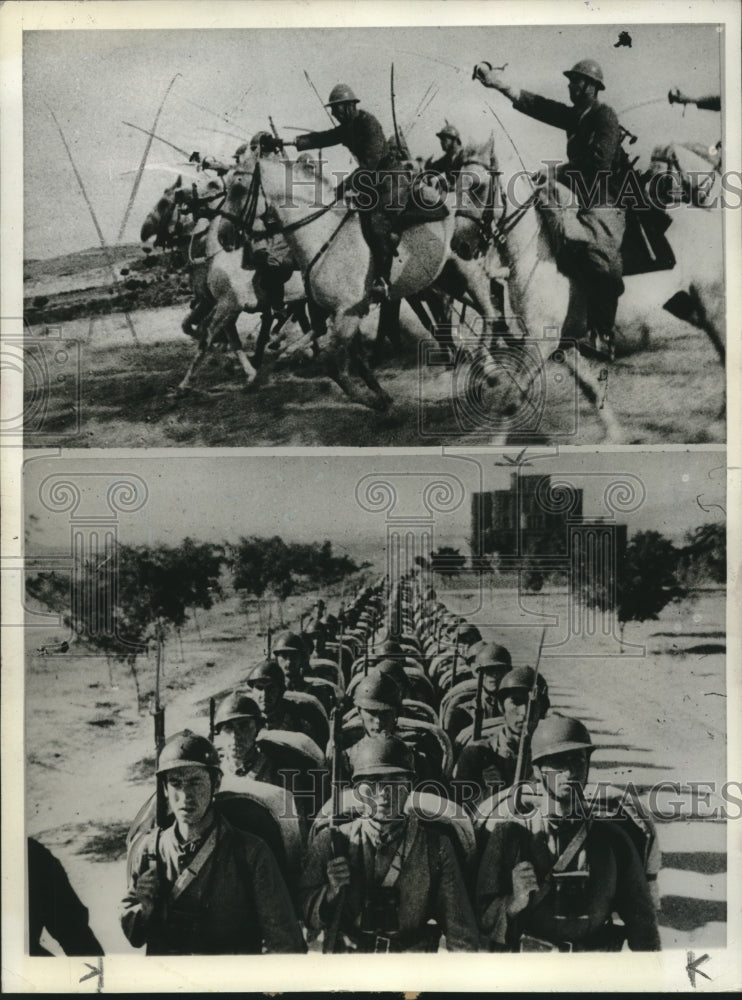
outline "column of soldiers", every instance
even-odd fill
[[[334,618],[320,601],[299,631],[282,633],[270,646],[269,656],[249,669],[238,687],[215,698],[208,739],[187,730],[164,742],[157,761],[158,800],[141,812],[130,833],[128,883],[120,920],[128,939],[151,954],[301,952],[320,938],[325,952],[389,952],[446,950],[535,951],[659,950],[656,877],[660,859],[651,821],[606,795],[585,811],[591,756],[597,750],[583,722],[551,712],[547,682],[537,663],[516,662],[504,646],[484,641],[477,627],[451,612],[412,574],[391,587],[387,579],[365,589]]]

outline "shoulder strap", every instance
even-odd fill
[[[205,842],[199,850],[191,863],[178,877],[173,885],[171,893],[171,900],[176,900],[190,885],[198,875],[213,852],[217,842],[217,829],[215,825]]]
[[[391,888],[396,885],[400,874],[402,866],[411,849],[418,831],[418,824],[417,819],[414,815],[409,818],[405,834],[400,843],[390,866],[384,878],[381,883],[381,888]]]
[[[531,899],[530,906],[534,908],[541,902],[550,891],[552,882],[552,875],[564,872],[585,843],[589,830],[588,824],[584,823],[570,841],[565,849],[548,872],[542,885],[535,893]]]

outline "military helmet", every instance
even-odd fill
[[[394,639],[386,639],[379,648],[379,653],[385,658],[404,656],[404,651],[400,643]]]
[[[442,129],[436,133],[437,138],[449,137],[453,138],[461,142],[461,137],[457,128],[446,120]]]
[[[159,752],[156,771],[158,775],[170,770],[190,766],[196,766],[221,772],[218,754],[214,746],[209,740],[187,729],[174,735],[167,740]]]
[[[384,734],[372,737],[365,737],[354,746],[350,752],[350,762],[354,781],[373,776],[389,775],[408,776],[414,774],[414,754],[404,741],[398,738]]]
[[[285,676],[280,666],[275,660],[269,659],[265,659],[253,667],[248,674],[246,681],[249,684],[262,680],[267,680],[271,682],[282,691],[285,690]]]
[[[469,646],[481,640],[481,634],[475,626],[467,623],[461,623],[453,627],[453,638],[458,637],[459,642]]]
[[[358,684],[353,695],[354,704],[359,708],[370,710],[400,710],[401,692],[396,682],[390,675],[375,668]]]
[[[263,141],[265,138],[271,139],[271,133],[265,130],[260,130],[252,136],[248,147],[253,151],[262,147]]]
[[[579,720],[559,715],[551,715],[540,723],[533,735],[531,746],[531,758],[533,762],[537,762],[542,758],[581,749],[591,752],[595,749],[587,729]]]
[[[243,143],[235,149],[234,158],[235,160],[239,160],[241,156],[243,156],[247,151],[249,147],[247,143]]]
[[[564,75],[571,80],[573,76],[581,76],[596,84],[599,90],[605,90],[603,74],[601,67],[597,62],[591,59],[584,59],[577,62],[570,70],[564,71]]]
[[[381,673],[389,677],[394,681],[398,688],[402,697],[409,686],[409,682],[404,667],[400,661],[386,657],[377,663],[375,669]]]
[[[504,668],[506,670],[510,670],[512,666],[511,656],[508,650],[503,646],[493,643],[484,643],[478,650],[473,662],[472,667],[475,671],[496,667]]]
[[[497,691],[497,699],[501,702],[507,694],[517,691],[530,692],[533,686],[535,673],[532,667],[521,666],[513,669],[502,678]],[[540,710],[540,717],[543,717],[550,706],[550,702],[548,694],[548,685],[540,673],[537,680],[538,699]]]
[[[284,652],[298,652],[305,656],[307,653],[306,643],[299,634],[287,631],[278,635],[272,644],[272,649],[273,653]]]
[[[334,105],[348,102],[353,103],[360,103],[351,89],[347,84],[339,83],[333,87],[330,93],[328,102],[325,107],[331,107]]]
[[[257,704],[245,690],[235,690],[222,700],[215,715],[214,722],[216,727],[224,724],[229,721],[248,718],[259,720],[262,715]]]

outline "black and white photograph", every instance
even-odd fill
[[[733,991],[742,989],[742,763],[739,601],[742,200],[742,9],[730,0],[658,5],[602,0],[395,0],[350,4],[339,1],[10,0],[0,6],[0,425],[2,508],[2,991],[15,992],[399,993]]]
[[[722,24],[562,26],[553,25],[282,30],[33,31],[23,34],[24,173],[23,316],[40,361],[71,340],[76,350],[52,384],[33,431],[44,445],[81,447],[198,446],[421,446],[537,443],[704,443],[725,441],[725,297],[723,217],[741,208],[742,182],[723,146]],[[28,371],[27,406],[40,395],[38,375]]]
[[[31,458],[26,464],[26,820],[38,864],[61,864],[81,901],[58,923],[43,877],[29,899],[33,955],[48,947],[85,955],[94,940],[107,955],[143,948],[151,955],[281,952],[604,951],[724,947],[726,942],[726,817],[739,818],[742,786],[726,780],[725,484],[723,456],[705,451],[668,456],[654,453],[520,457],[507,461],[467,456],[385,457],[371,472],[364,458],[262,457],[91,459]],[[584,824],[551,795],[539,783],[566,770],[592,805]],[[222,503],[214,506],[212,484],[218,474]],[[548,821],[539,819],[544,803],[557,809]],[[561,856],[579,830],[580,846]]]

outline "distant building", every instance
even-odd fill
[[[489,556],[497,554],[500,560],[517,560],[527,555],[554,556],[567,556],[569,537],[568,525],[582,521],[583,492],[562,480],[546,475],[520,475],[512,473],[510,489],[472,494],[471,525],[472,556]]]

